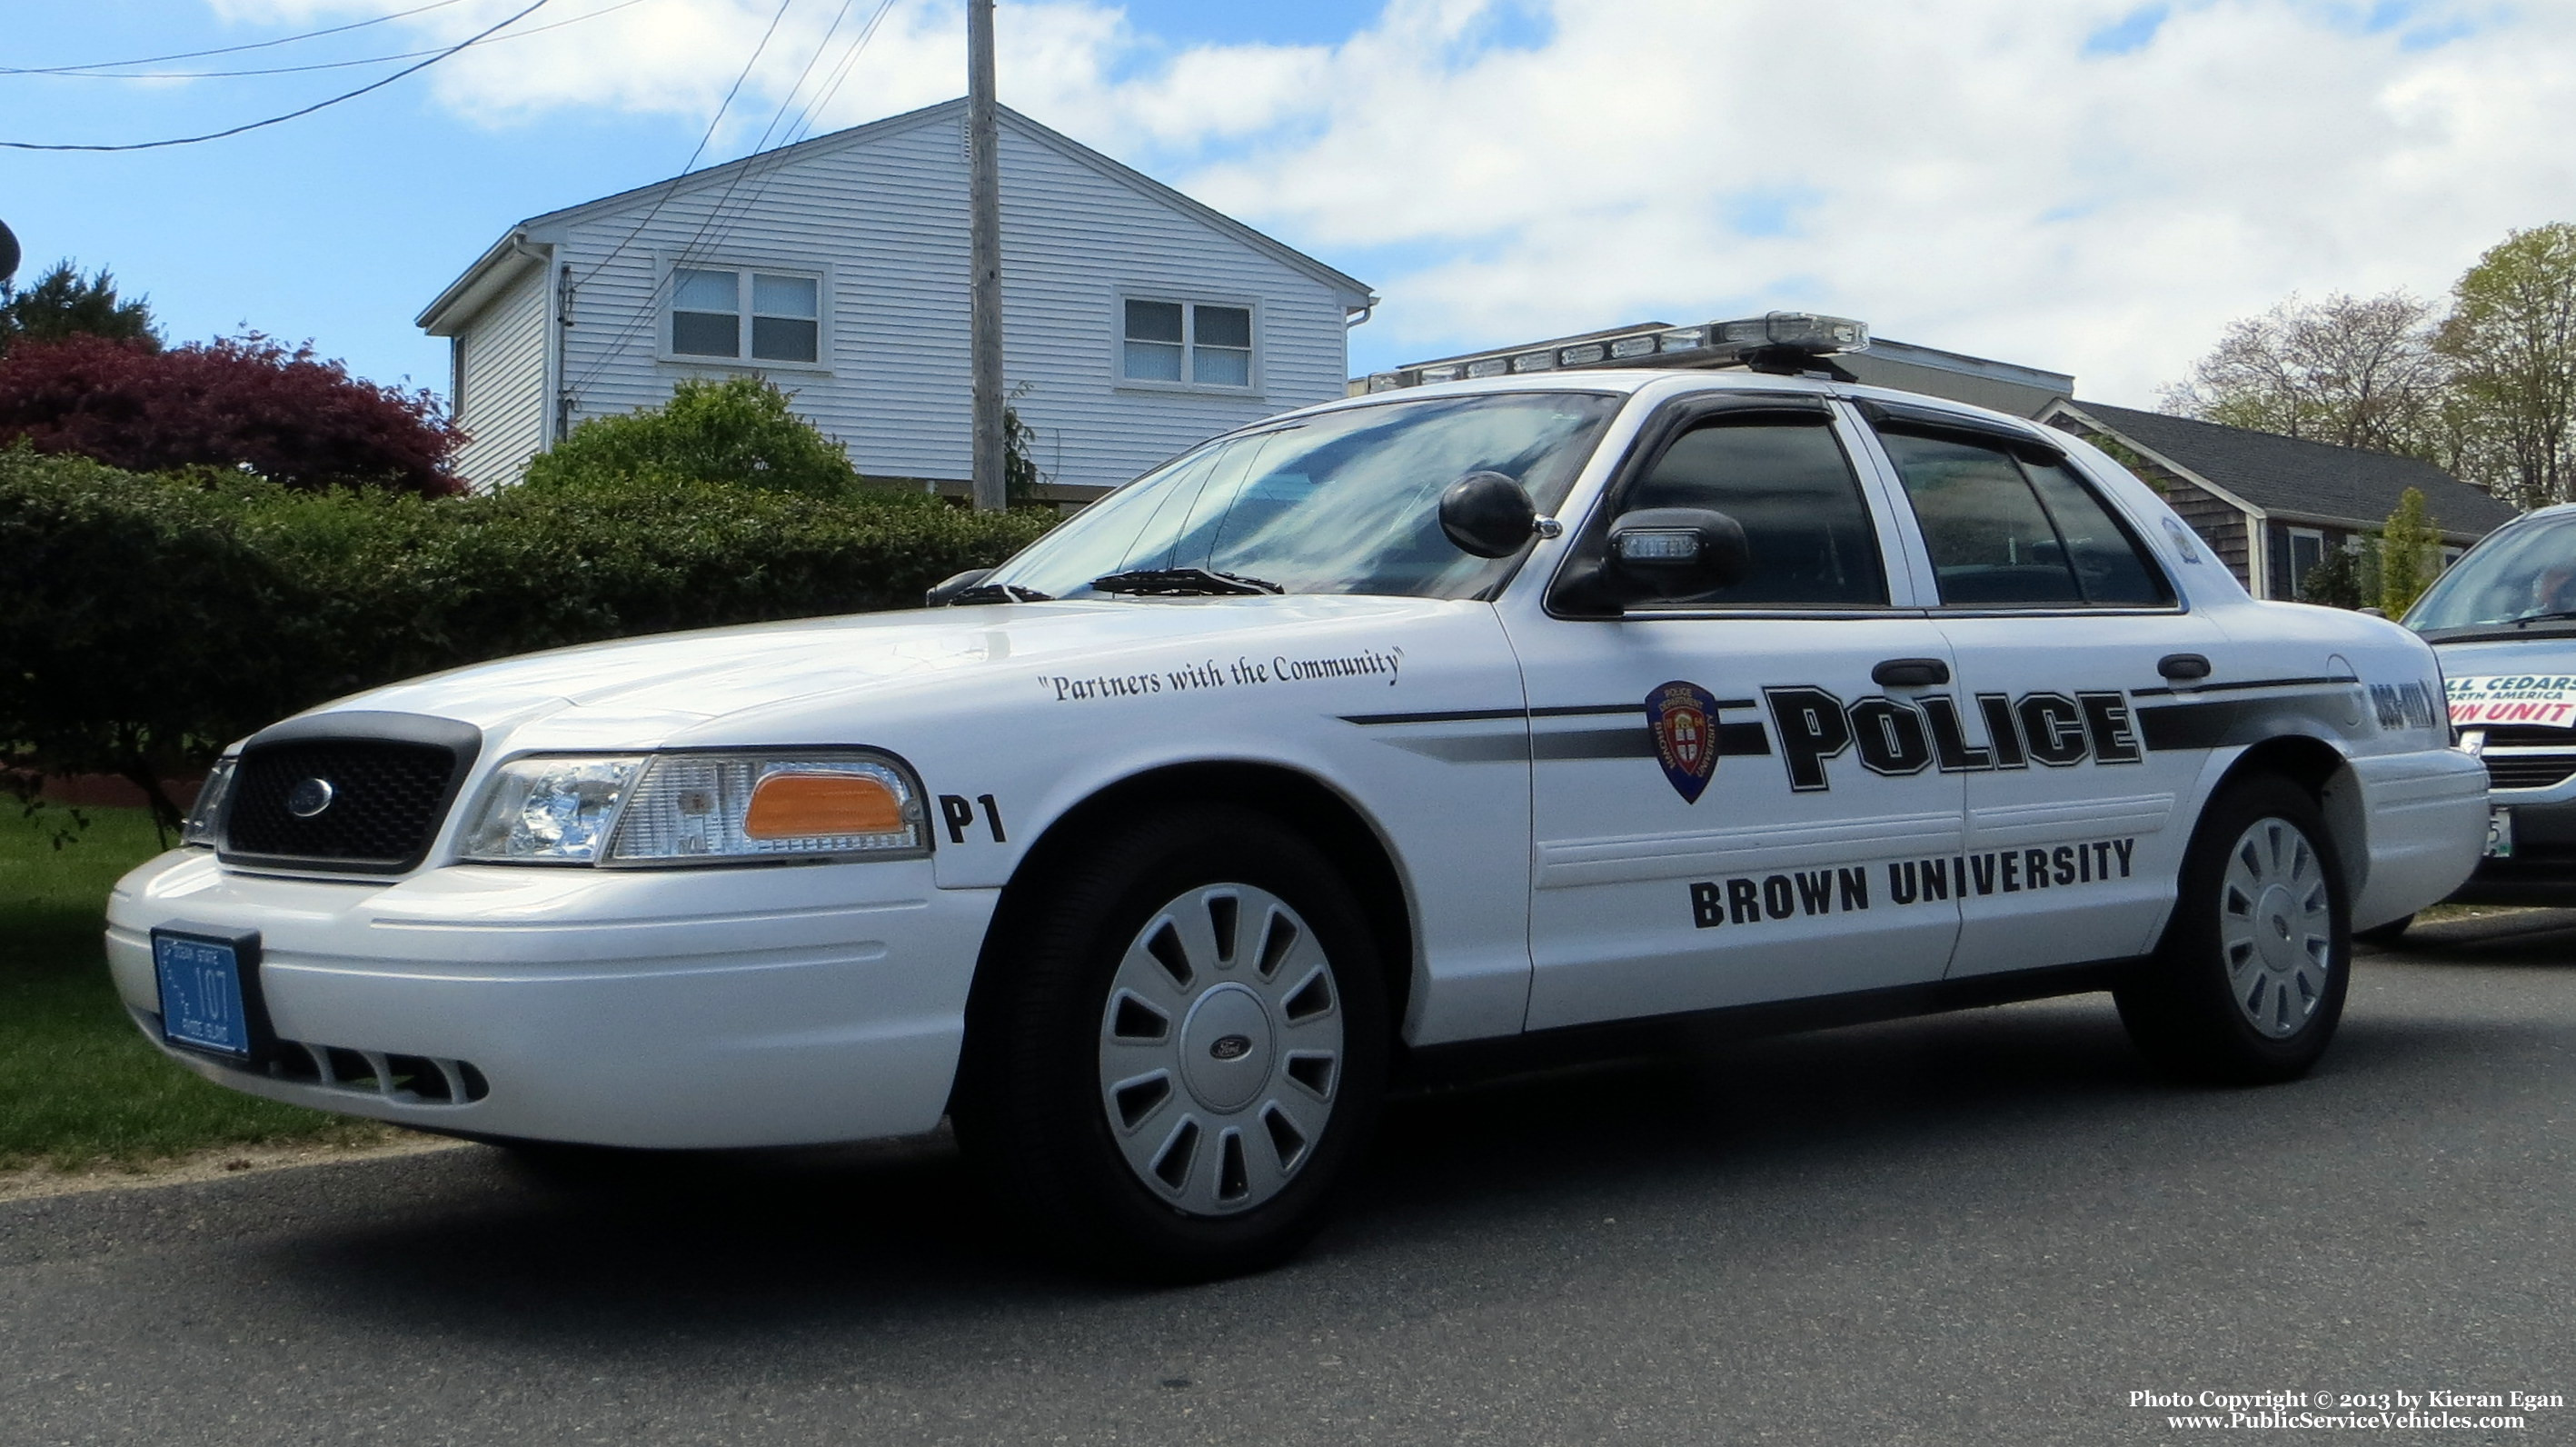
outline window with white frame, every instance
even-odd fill
[[[1125,381],[1206,387],[1249,388],[1252,384],[1253,341],[1252,310],[1249,306],[1128,297],[1123,306],[1121,377]]]
[[[820,277],[758,268],[681,267],[673,269],[667,346],[673,356],[809,364],[820,361]]]
[[[2288,540],[2289,596],[2298,597],[2308,574],[2325,556],[2325,533],[2318,529],[2292,527],[2287,530]]]

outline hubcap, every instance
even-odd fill
[[[1137,1179],[1160,1198],[1190,1214],[1220,1216],[1248,1210],[1276,1196],[1309,1160],[1328,1123],[1342,1063],[1343,1024],[1329,960],[1306,922],[1280,898],[1253,885],[1226,883],[1198,887],[1168,902],[1141,929],[1120,960],[1102,1017],[1099,1054],[1102,1100],[1113,1137]]]
[[[2268,1037],[2282,1039],[2298,1033],[2323,1001],[2331,970],[2332,936],[2329,887],[2323,861],[2303,832],[2285,819],[2265,818],[2248,827],[2232,849],[2221,885],[2219,932],[2232,995],[2246,1020]]]

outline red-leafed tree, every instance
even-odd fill
[[[340,362],[317,359],[309,345],[293,349],[256,333],[159,351],[131,342],[86,335],[21,343],[0,360],[0,447],[23,439],[41,452],[81,454],[133,472],[159,472],[191,467],[243,468],[293,488],[385,487],[434,496],[464,490],[446,465],[462,437],[427,391],[408,393],[353,377]]]

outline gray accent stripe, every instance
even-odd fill
[[[1352,715],[1341,716],[1343,721],[1362,726],[1448,722],[1463,722],[1502,719],[1520,719],[1526,717],[1526,710],[1518,708],[1476,710]]]
[[[1612,729],[1591,729],[1533,733],[1531,740],[1532,757],[1543,760],[1565,760],[1657,757],[1653,734],[1642,726]],[[1768,756],[1771,752],[1767,734],[1758,722],[1719,724],[1716,739],[1718,756]]]

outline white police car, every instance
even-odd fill
[[[2486,823],[2485,774],[2450,742],[2431,650],[2396,625],[2322,609],[2254,603],[2151,491],[2085,445],[2010,417],[1842,383],[1822,353],[1864,341],[1853,324],[1778,316],[1519,357],[1494,380],[1410,386],[1275,418],[1208,443],[1100,502],[991,574],[953,580],[939,609],[649,638],[498,662],[377,690],[278,724],[231,754],[176,850],[127,877],[109,909],[114,977],[138,1024],[189,1069],[247,1093],[483,1138],[656,1147],[752,1146],[907,1135],[952,1118],[965,1149],[1038,1230],[1139,1271],[1198,1276],[1274,1261],[1313,1231],[1401,1060],[1685,1014],[1804,1024],[2110,988],[2138,1045],[2175,1070],[2236,1081],[2295,1076],[2324,1050],[2345,998],[2349,933],[2439,900],[2471,872]],[[1615,366],[1736,359],[1736,372]]]

